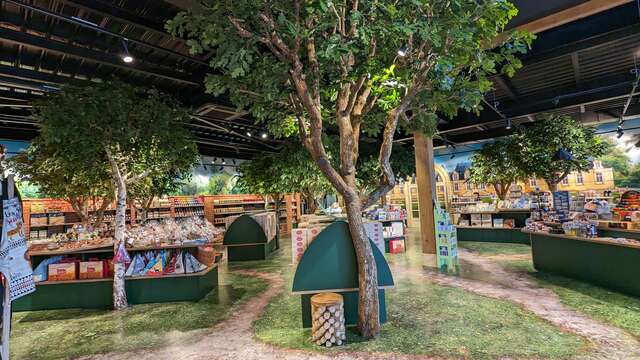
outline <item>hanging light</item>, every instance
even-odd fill
[[[263,139],[266,139],[268,136],[269,135],[265,132],[264,131],[261,135],[262,140]]]
[[[404,44],[398,49],[397,54],[402,57],[405,57],[407,54],[408,48],[406,44]]]
[[[222,165],[226,165],[226,161],[223,157],[222,161]]]
[[[565,149],[561,148],[557,150],[553,157],[553,160],[558,161],[563,161],[572,160],[573,158],[572,154],[568,151]]]
[[[512,126],[512,123],[510,118],[507,118],[506,122],[506,126],[505,129],[507,130],[511,130]]]
[[[128,40],[126,38],[122,40],[123,50],[122,58],[123,62],[128,63],[130,63],[134,61],[134,59],[129,52],[127,44]]]
[[[246,134],[249,138],[250,137],[252,136],[251,132],[247,131]]]

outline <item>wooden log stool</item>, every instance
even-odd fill
[[[346,340],[344,309],[344,304],[342,295],[335,293],[321,293],[312,296],[310,300],[311,305],[312,323],[312,340],[315,344],[328,347],[336,345],[342,345]]]

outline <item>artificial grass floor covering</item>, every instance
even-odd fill
[[[381,336],[371,341],[363,341],[353,332],[348,332],[347,345],[331,349],[315,346],[310,341],[310,330],[301,327],[300,297],[290,295],[292,272],[292,266],[281,258],[275,258],[259,264],[255,262],[235,265],[231,268],[254,268],[258,266],[264,270],[281,272],[286,279],[284,292],[274,299],[267,307],[263,316],[254,323],[255,335],[259,340],[285,348],[332,352],[358,351],[369,352],[390,352],[410,354],[422,354],[447,358],[484,359],[509,358],[530,358],[561,359],[588,352],[588,344],[584,339],[564,332],[510,302],[478,296],[463,290],[429,283],[421,276],[394,272],[395,288],[387,291],[388,322],[382,326]],[[389,255],[389,262],[414,267],[420,263],[420,256],[413,242],[409,242],[407,254]],[[291,259],[287,253],[284,258]]]
[[[124,311],[116,312],[109,310],[83,310],[79,309],[21,312],[13,314],[13,327],[11,337],[11,359],[25,359],[36,360],[72,358],[115,351],[132,351],[170,344],[175,342],[186,343],[198,340],[208,329],[229,316],[234,308],[266,289],[267,283],[255,277],[229,274],[219,280],[225,284],[210,293],[202,300],[194,303],[184,302],[135,305]]]
[[[640,299],[605,289],[601,287],[565,277],[548,273],[535,271],[531,260],[499,260],[500,264],[509,270],[527,273],[535,279],[540,286],[549,288],[557,294],[564,305],[603,322],[623,329],[640,339]],[[460,247],[466,248],[481,255],[488,256],[499,254],[519,254],[530,253],[530,247],[526,245],[473,242],[461,242]]]

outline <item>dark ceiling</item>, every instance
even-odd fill
[[[166,34],[163,24],[192,0],[0,0],[0,138],[31,140],[37,133],[37,126],[30,118],[30,102],[68,82],[75,81],[97,81],[117,76],[138,84],[157,87],[193,107],[194,117],[191,126],[203,155],[246,158],[258,153],[277,149],[278,143],[270,138],[260,139],[262,131],[245,113],[239,112],[225,100],[212,98],[204,93],[203,79],[208,70],[207,57],[189,54],[185,41]],[[635,1],[540,33],[530,53],[523,57],[524,67],[512,78],[494,77],[495,91],[487,95],[487,105],[480,115],[460,114],[457,118],[441,122],[440,131],[450,141],[458,143],[479,140],[506,134],[505,124],[508,117],[515,126],[533,121],[543,112],[553,112],[573,115],[588,123],[610,121],[620,117],[628,101],[627,118],[640,114],[640,105],[635,96],[640,90],[631,91],[637,79],[635,58],[640,46],[640,22]],[[563,0],[516,0],[520,13],[511,26],[518,26],[589,1]],[[123,37],[127,39],[128,49],[136,60],[129,65],[121,61]]]

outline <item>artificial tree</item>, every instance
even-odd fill
[[[8,162],[13,171],[17,173],[21,180],[27,181],[38,186],[41,192],[53,197],[67,200],[85,228],[90,226],[97,227],[102,224],[105,210],[113,202],[114,196],[113,187],[107,167],[98,165],[87,169],[80,163],[66,161],[65,150],[56,145],[51,145],[45,142],[42,137],[36,137],[26,151],[11,158]]]
[[[126,223],[127,188],[149,177],[176,172],[198,161],[196,146],[185,126],[189,119],[188,113],[174,101],[154,90],[143,89],[115,80],[83,85],[66,85],[58,92],[36,104],[34,116],[42,128],[35,142],[55,153],[56,159],[64,163],[63,170],[73,165],[89,177],[108,174],[111,185],[115,191],[116,207],[114,242],[114,251],[118,252],[119,247],[124,246],[124,234]],[[117,261],[114,265],[113,300],[115,310],[128,307],[124,284],[124,264]]]
[[[476,184],[491,184],[494,188],[497,195],[500,200],[504,200],[509,190],[511,184],[516,181],[526,178],[526,175],[518,165],[518,147],[513,137],[504,137],[486,145],[479,151],[472,156],[469,181]]]
[[[578,121],[566,115],[544,114],[542,119],[531,126],[521,127],[515,132],[513,141],[517,148],[514,152],[515,157],[514,162],[525,175],[543,178],[551,191],[557,191],[557,185],[572,171],[586,171],[592,168],[592,160],[605,154],[608,147],[606,141],[596,134],[594,128],[583,125]]]
[[[148,213],[153,203],[153,199],[178,192],[185,183],[190,180],[191,175],[190,171],[193,164],[187,163],[177,164],[183,168],[175,168],[168,172],[164,173],[151,173],[147,177],[128,186],[127,191],[127,201],[137,206],[141,211],[140,219],[144,221],[148,219]]]
[[[365,234],[361,213],[363,209],[375,203],[395,185],[395,176],[389,161],[395,134],[399,123],[410,131],[433,132],[438,114],[453,116],[461,108],[471,111],[477,110],[483,94],[493,86],[488,77],[502,70],[511,75],[520,64],[514,54],[526,52],[531,37],[516,31],[503,38],[495,49],[489,49],[506,24],[518,12],[510,2],[500,0],[420,1],[237,0],[216,2],[177,15],[167,26],[174,34],[187,38],[193,52],[210,54],[210,66],[216,70],[206,78],[206,89],[213,94],[229,93],[230,98],[238,107],[246,108],[257,120],[267,122],[271,132],[278,135],[296,132],[323,174],[345,201],[350,231],[358,261],[359,281],[359,329],[362,336],[369,338],[379,335],[379,314],[377,274],[371,246]],[[361,133],[378,134],[381,130],[382,138],[378,159],[381,175],[375,188],[367,193],[360,192],[356,179]],[[339,134],[339,154],[333,166],[326,151],[322,136],[329,127]]]

